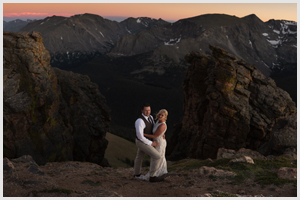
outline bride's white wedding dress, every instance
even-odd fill
[[[161,176],[167,173],[168,173],[167,168],[167,164],[165,156],[165,154],[167,143],[163,136],[167,129],[167,126],[163,133],[161,133],[158,137],[154,139],[155,141],[159,142],[160,145],[157,147],[156,148],[159,153],[160,153],[161,157],[159,163],[159,165],[157,171],[157,177]],[[149,171],[146,175],[142,175],[137,178],[139,179],[149,181],[150,176]],[[153,130],[153,134],[154,134],[158,127],[163,123],[167,124],[164,122],[160,123],[157,121],[154,125]]]

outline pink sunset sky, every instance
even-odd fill
[[[192,17],[205,14],[210,14],[215,13],[233,15],[239,17],[243,17],[251,14],[255,14],[263,21],[267,21],[270,19],[282,19],[286,20],[297,21],[297,3],[3,3],[3,20],[8,21],[16,19],[39,19],[55,15],[69,17],[78,14],[90,13],[102,16],[102,17],[118,21],[124,20],[129,17],[148,17],[157,19],[161,18],[167,21],[176,21],[180,19]]]

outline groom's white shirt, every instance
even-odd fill
[[[139,140],[148,145],[151,146],[152,142],[152,141],[144,137],[144,129],[146,126],[144,122],[141,118],[138,118],[135,122],[136,135]],[[146,120],[148,120],[148,117],[146,116],[142,113],[143,117],[145,117]],[[149,116],[152,120],[153,121],[154,121],[152,116],[150,114]]]

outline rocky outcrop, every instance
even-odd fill
[[[259,153],[250,149],[248,149],[242,148],[237,151],[232,150],[228,149],[220,148],[217,153],[217,159],[228,158],[235,158],[246,157],[250,157],[254,159],[266,160],[267,158]]]
[[[106,133],[109,129],[109,124],[110,120],[109,109],[106,105],[105,99],[100,93],[96,84],[92,83],[87,76],[77,74],[52,68],[50,65],[50,55],[43,45],[43,40],[42,35],[36,32],[28,33],[12,33],[4,32],[3,39],[3,100],[4,104],[3,113],[3,136],[4,156],[10,159],[26,155],[31,155],[37,164],[45,164],[46,162],[72,160],[87,161],[105,165],[104,154],[108,142],[105,138]]]
[[[259,148],[259,151],[263,153],[264,154],[272,154],[270,153],[275,152],[278,154],[285,154],[287,149],[291,147],[296,149],[297,145],[297,115],[290,115],[292,116],[283,117],[278,119],[272,130],[270,140]]]
[[[228,171],[214,168],[215,167],[210,167],[204,166],[199,169],[199,175],[202,176],[217,176],[215,177],[224,176],[228,177],[232,176],[236,176],[238,175],[233,172]]]
[[[297,168],[295,168],[283,167],[279,169],[277,173],[278,177],[283,179],[296,180],[297,180]]]
[[[208,55],[196,52],[192,52],[187,55],[186,59],[191,65],[188,69],[183,83],[184,97],[184,115],[181,123],[177,125],[176,130],[169,145],[172,152],[170,159],[187,157],[200,158],[215,158],[219,148],[223,148],[235,150],[242,148],[246,148],[258,151],[264,155],[272,153],[281,153],[275,151],[279,146],[284,149],[288,147],[295,147],[296,143],[296,108],[288,93],[277,87],[275,83],[271,78],[267,78],[251,64],[239,59],[220,48],[211,45],[212,55]],[[282,128],[289,125],[290,129]]]
[[[244,163],[255,164],[252,158],[248,156],[244,156],[242,157],[233,159],[228,163]]]

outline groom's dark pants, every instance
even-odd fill
[[[150,177],[152,177],[156,176],[157,172],[157,170],[160,158],[160,153],[152,146],[147,145],[139,140],[137,138],[136,140],[136,144],[138,148],[137,153],[135,160],[134,167],[134,174],[137,175],[141,173],[142,163],[143,159],[147,153],[151,158],[150,163],[150,167],[149,174],[150,172]]]

